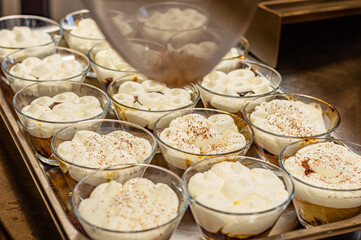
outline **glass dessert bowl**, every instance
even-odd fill
[[[263,159],[271,162],[278,166],[278,157],[283,148],[292,143],[303,139],[312,138],[328,137],[336,130],[340,123],[340,114],[335,107],[324,101],[314,97],[298,94],[284,94],[278,93],[254,99],[248,102],[243,109],[243,115],[245,119],[252,127],[255,134],[255,138],[254,142],[258,156]]]
[[[276,166],[259,159],[243,156],[223,156],[205,159],[193,165],[185,171],[182,178],[187,185],[190,196],[190,207],[196,222],[202,234],[205,239],[244,239],[262,237],[266,237],[269,233],[274,225],[293,197],[294,187],[292,181],[286,172]]]
[[[100,85],[105,92],[110,83],[114,80],[130,74],[136,74],[136,70],[123,60],[123,58],[118,55],[115,50],[113,50],[109,43],[101,43],[96,45],[89,51],[88,56],[91,63],[92,67],[95,72]]]
[[[84,9],[67,14],[60,22],[60,26],[64,29],[64,35],[66,42],[70,48],[78,51],[86,55],[87,55],[89,50],[95,45],[102,42],[105,42],[106,40],[95,21],[91,19],[90,15],[89,10]]]
[[[35,149],[37,157],[43,162],[52,165],[57,165],[57,161],[53,157],[51,149],[51,140],[54,134],[64,127],[82,121],[100,118],[104,118],[110,107],[110,101],[108,97],[104,92],[97,88],[88,84],[67,81],[65,82],[51,82],[37,83],[24,88],[17,92],[13,99],[13,105],[28,138]]]
[[[14,51],[25,48],[29,47],[40,46],[48,46],[52,47],[58,43],[62,36],[63,32],[59,24],[59,23],[47,18],[39,16],[27,15],[9,15],[11,16],[0,17],[0,38],[1,42],[0,47],[0,61],[7,55]]]
[[[183,88],[169,88],[164,84],[153,81],[148,79],[144,76],[137,74],[131,74],[112,82],[109,86],[107,91],[114,107],[117,115],[120,120],[128,121],[137,124],[150,130],[152,130],[155,122],[162,116],[168,113],[182,109],[195,107],[200,97],[199,92],[195,85],[190,85]]]
[[[361,188],[360,177],[361,145],[331,138],[314,139],[312,138],[290,144],[281,153],[279,157],[279,164],[291,177],[295,186],[295,193],[293,201],[298,218],[302,225],[308,228],[343,220],[357,215],[361,213]]]
[[[238,116],[242,117],[242,110],[246,103],[257,97],[265,96],[278,91],[282,82],[281,75],[274,69],[263,64],[241,59],[236,57],[222,60],[211,73],[205,76],[202,81],[196,84],[200,91],[202,101],[205,107],[221,110],[235,114]]]
[[[152,3],[139,8],[136,14],[136,20],[137,20],[140,32],[145,39],[154,41],[160,43],[165,43],[174,35],[180,32],[185,32],[203,28],[207,25],[208,21],[207,13],[201,8],[192,4],[180,2],[160,2],[158,3]]]
[[[149,164],[156,153],[157,143],[152,133],[145,129],[134,124],[117,120],[102,119],[100,120],[93,120],[76,123],[61,130],[54,135],[51,143],[51,147],[55,157],[58,161],[61,169],[70,188],[73,189],[78,182],[85,177],[94,173],[104,168],[120,164],[133,164],[142,163]],[[111,170],[102,172],[106,175],[97,174],[98,182],[105,182],[110,177],[115,180],[114,171]],[[129,177],[136,173],[129,171]],[[95,175],[91,178],[95,181]]]
[[[1,64],[1,68],[14,94],[22,88],[38,82],[67,81],[82,82],[90,68],[90,63],[87,57],[79,52],[67,48],[57,47],[42,46],[40,47],[35,47],[23,49],[12,53],[4,58]]]
[[[122,239],[131,240],[139,239],[152,240],[159,239],[163,240],[170,239],[174,231],[177,227],[188,206],[189,198],[187,188],[181,178],[168,170],[157,166],[144,164],[128,164],[124,165],[118,165],[108,168],[117,172],[119,176],[130,169],[137,169],[139,174],[128,178],[122,178],[122,182],[114,178],[109,182],[105,182],[96,184],[92,184],[92,179],[97,173],[89,176],[80,181],[73,190],[71,200],[71,204],[73,211],[90,238],[95,239]],[[93,209],[96,205],[98,210]]]
[[[250,126],[243,120],[232,114],[218,110],[210,109],[197,108],[193,109],[186,109],[175,111],[163,116],[155,123],[153,131],[162,153],[164,159],[167,163],[169,168],[180,176],[189,167],[207,157],[245,155],[253,141],[254,134]]]

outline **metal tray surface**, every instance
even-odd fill
[[[71,192],[59,168],[50,166],[42,163],[35,157],[33,148],[26,138],[22,131],[22,127],[13,112],[12,107],[3,91],[0,91],[0,113],[18,149],[51,216],[59,232],[60,236],[64,239],[87,239],[80,225],[70,207],[70,200]],[[302,228],[298,220],[292,204],[290,204],[281,216],[266,239],[310,239],[326,237],[356,231],[361,229],[361,214],[353,218],[338,222],[307,229]],[[178,228],[175,232],[171,239],[178,240],[200,240],[202,237],[195,223],[192,214],[188,208]],[[159,152],[152,161],[153,164],[164,166],[164,162]],[[247,155],[254,156],[254,152],[251,148]],[[110,115],[109,118],[114,118],[114,115]]]

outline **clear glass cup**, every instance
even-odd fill
[[[170,171],[155,165],[140,164],[132,165],[118,165],[104,170],[100,170],[100,172],[89,176],[80,181],[73,190],[71,200],[72,209],[84,229],[91,239],[107,239],[111,240],[116,239],[132,240],[141,239],[148,240],[152,239],[163,240],[170,239],[182,218],[188,206],[189,198],[187,189],[182,179]],[[81,202],[89,197],[98,184],[92,184],[92,178],[94,177],[102,171],[108,171],[110,170],[118,173],[106,181],[113,180],[122,183],[129,179],[136,177],[140,177],[152,180],[154,184],[161,183],[168,185],[176,194],[179,202],[178,215],[169,221],[162,225],[154,228],[135,231],[119,231],[112,229],[106,229],[93,224],[82,217],[79,212],[79,206]],[[131,176],[127,173],[130,171],[135,171],[138,173]],[[120,177],[124,175],[127,177]]]
[[[167,114],[158,119],[155,124],[153,131],[155,136],[158,141],[159,146],[164,159],[171,170],[181,176],[185,170],[192,165],[204,159],[204,158],[213,157],[229,156],[244,155],[246,154],[253,141],[254,135],[252,128],[243,120],[233,114],[228,113],[223,111],[212,109],[200,108],[188,109],[179,110]],[[242,134],[245,138],[246,142],[245,146],[231,152],[222,153],[218,154],[196,154],[191,152],[187,152],[176,148],[169,145],[163,141],[160,137],[161,132],[167,128],[172,120],[179,117],[184,116],[189,114],[198,114],[207,118],[213,115],[220,114],[225,114],[230,116],[233,118],[234,122],[238,129],[238,132]]]
[[[31,85],[38,82],[68,81],[79,82],[83,82],[88,71],[90,67],[90,63],[87,57],[81,53],[71,49],[61,47],[47,46],[42,46],[40,47],[35,47],[23,49],[12,53],[4,58],[1,64],[1,68],[14,94],[18,91],[24,87]],[[10,71],[13,66],[20,63],[24,60],[29,57],[36,57],[40,59],[50,56],[55,54],[59,54],[62,58],[63,62],[65,63],[70,60],[74,60],[81,64],[82,68],[82,72],[74,75],[65,79],[52,79],[38,80],[28,79],[14,75]]]
[[[150,130],[152,130],[156,121],[162,116],[170,112],[176,111],[181,109],[190,108],[194,108],[199,100],[200,96],[199,92],[196,86],[192,84],[183,88],[190,93],[191,97],[191,103],[185,106],[178,108],[166,110],[145,110],[128,106],[121,103],[114,98],[114,95],[118,93],[119,86],[123,83],[127,81],[133,81],[140,82],[139,74],[132,74],[120,78],[112,82],[109,86],[107,91],[110,98],[115,109],[117,116],[120,120],[128,121],[137,124]]]
[[[299,221],[304,227],[308,228],[343,220],[357,215],[361,213],[361,184],[358,188],[348,189],[337,189],[318,186],[307,181],[305,181],[294,175],[293,171],[285,166],[289,158],[295,155],[298,151],[315,144],[332,143],[345,147],[350,151],[360,156],[361,156],[361,145],[332,138],[321,138],[319,139],[312,138],[294,142],[283,149],[279,156],[279,166],[291,176],[295,186],[295,192],[293,202]]]
[[[31,43],[27,43],[24,40],[24,46],[10,46],[4,45],[0,43],[0,61],[7,55],[14,51],[29,47],[40,46],[53,46],[57,44],[62,37],[63,31],[59,24],[55,21],[45,17],[29,15],[12,15],[8,16],[0,17],[0,30],[5,30],[3,29],[11,30],[15,27],[29,27],[33,31],[39,31],[48,33],[52,39],[50,41],[39,45],[34,45]]]
[[[243,109],[243,114],[244,118],[253,128],[255,135],[254,144],[255,142],[255,148],[259,157],[272,163],[278,166],[278,157],[283,148],[292,143],[301,140],[301,139],[326,137],[330,136],[336,130],[340,123],[341,118],[339,113],[334,106],[320,99],[310,96],[298,94],[275,93],[267,96],[259,97],[248,102]],[[250,118],[250,115],[254,112],[256,108],[264,102],[269,102],[273,100],[282,100],[300,102],[312,105],[317,108],[322,110],[322,115],[326,131],[323,133],[313,136],[289,136],[276,134],[265,130],[260,127],[255,125]]]
[[[205,107],[210,108],[214,108],[220,110],[226,111],[237,115],[237,116],[242,117],[242,110],[246,103],[255,98],[265,96],[273,93],[279,90],[280,86],[282,82],[282,78],[280,74],[274,69],[270,67],[263,64],[251,61],[246,60],[242,60],[237,57],[222,60],[217,66],[214,70],[220,71],[226,74],[234,70],[241,69],[248,69],[254,72],[255,76],[260,76],[265,78],[270,82],[271,90],[265,93],[261,94],[257,94],[249,92],[245,92],[241,93],[234,92],[235,95],[228,94],[224,94],[210,89],[202,85],[202,82],[198,82],[197,85],[200,91],[202,101]],[[231,77],[228,81],[232,81]],[[223,91],[220,88],[219,91]],[[253,87],[257,87],[256,85]]]
[[[180,32],[184,32],[203,28],[207,25],[208,21],[208,16],[206,12],[201,8],[195,5],[187,3],[179,2],[159,2],[157,3],[152,3],[139,8],[136,14],[136,19],[138,23],[140,33],[144,39],[154,41],[160,43],[165,43],[175,34]],[[180,30],[175,29],[177,28],[172,28],[166,29],[168,28],[155,27],[147,25],[150,17],[154,14],[162,14],[166,13],[170,9],[178,9],[182,11],[186,9],[191,9],[196,11],[200,14],[204,15],[206,17],[206,21],[201,25],[187,28]]]
[[[96,56],[98,52],[103,51],[116,51],[114,50],[113,50],[109,43],[101,43],[96,45],[89,51],[88,56],[94,71],[101,87],[104,91],[106,91],[108,86],[114,80],[130,74],[136,74],[136,71],[131,69],[130,65],[124,64],[124,68],[122,69],[116,69],[107,67],[102,63],[96,61]]]
[[[108,96],[100,89],[88,84],[67,81],[65,82],[46,82],[33,84],[22,89],[16,93],[13,99],[13,104],[15,111],[21,122],[24,128],[24,130],[29,140],[35,148],[37,157],[43,162],[52,165],[58,165],[57,161],[54,159],[51,148],[51,140],[53,135],[61,129],[77,122],[100,118],[104,118],[110,107],[110,101]],[[31,104],[32,101],[40,97],[46,96],[51,97],[64,92],[72,92],[76,94],[80,97],[85,96],[95,96],[99,101],[103,112],[95,116],[77,121],[47,121],[31,117],[22,112],[23,108]]]
[[[76,123],[63,129],[56,133],[52,139],[51,144],[52,151],[55,157],[58,161],[59,165],[70,188],[73,189],[80,180],[89,175],[100,170],[100,168],[91,167],[84,164],[79,164],[76,159],[72,161],[69,160],[57,152],[58,146],[65,141],[71,141],[76,133],[77,132],[83,130],[92,131],[104,135],[116,131],[123,131],[132,134],[133,136],[145,139],[149,142],[152,148],[151,153],[139,163],[149,164],[155,155],[157,148],[157,143],[152,133],[138,125],[123,121],[106,119],[102,119],[100,120],[93,120]],[[99,176],[99,181],[103,182],[111,175],[109,174]]]
[[[64,29],[64,35],[66,42],[70,48],[78,51],[86,55],[87,55],[89,50],[95,45],[106,41],[105,37],[99,38],[94,38],[75,35],[71,33],[71,31],[78,28],[79,21],[83,19],[91,18],[89,10],[84,9],[78,11],[72,12],[66,15],[60,22],[61,27]]]
[[[218,156],[220,157],[207,158],[193,165],[184,172],[182,178],[188,186],[190,179],[196,174],[206,172],[215,164],[225,161],[238,162],[251,169],[256,168],[266,169],[272,171],[283,183],[288,194],[288,198],[280,204],[270,209],[264,211],[244,213],[236,213],[221,211],[205,205],[199,202],[190,195],[190,208],[204,239],[218,239],[222,240],[235,239],[241,239],[263,237],[267,236],[276,222],[291,200],[294,192],[294,186],[291,179],[285,171],[274,165],[260,159],[244,156]]]

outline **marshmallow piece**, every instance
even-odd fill
[[[64,101],[70,102],[74,102],[79,99],[79,96],[76,94],[72,92],[66,92],[59,94],[53,97],[54,102],[66,102]]]
[[[151,93],[145,93],[138,96],[138,102],[149,109],[151,109],[157,106],[162,104],[165,99],[164,95],[159,93],[153,92],[149,92]]]
[[[169,88],[165,91],[164,95],[167,97],[177,97],[189,100],[191,100],[191,96],[189,92],[185,89],[179,88]]]
[[[38,105],[42,106],[47,107],[51,106],[54,102],[53,99],[47,96],[42,96],[44,97],[40,97],[34,100],[33,100],[31,104],[34,105]]]
[[[180,142],[185,140],[186,138],[187,140],[187,134],[182,130],[175,127],[168,127],[162,131],[160,135],[160,139],[161,139],[167,144],[174,147],[178,145],[179,143]]]
[[[236,162],[230,162],[226,161],[214,165],[211,169],[212,172],[221,178],[225,180],[229,179],[236,178],[239,176],[249,176],[250,174],[250,170],[246,167],[241,164],[242,163]]]
[[[133,106],[135,100],[133,96],[125,93],[118,93],[114,95],[113,98],[119,103],[126,106],[131,107]]]
[[[229,74],[228,72],[228,76],[231,80],[233,83],[233,81],[238,82],[250,81],[255,78],[255,76],[254,72],[248,69],[239,69],[232,71]]]
[[[208,120],[213,128],[217,129],[218,131],[222,133],[229,129],[231,129],[236,132],[238,132],[237,126],[235,124],[233,119],[230,115],[222,114],[214,114],[208,118]]]
[[[63,102],[54,106],[52,110],[52,112],[62,117],[63,117],[67,118],[71,116],[66,116],[68,115],[76,115],[80,113],[81,111],[80,107],[76,104],[72,102],[64,101],[66,102]]]
[[[211,171],[207,171],[207,172],[195,174],[190,180],[188,184],[190,194],[193,198],[197,199],[198,196],[205,193],[210,192],[219,192],[222,188],[225,181],[221,178],[219,177]]]
[[[133,96],[139,96],[144,93],[144,90],[140,83],[130,81],[126,81],[119,86],[118,93],[126,93]]]
[[[204,193],[197,196],[196,200],[202,204],[206,206],[220,211],[231,212],[233,207],[233,201],[228,198],[223,194],[218,192],[206,192],[208,193]]]
[[[28,111],[24,111],[24,107],[22,111],[23,112],[28,115],[34,118],[37,118],[42,114],[46,112],[50,112],[52,110],[47,106],[43,106],[35,104],[31,104],[29,108],[25,110],[27,110]]]
[[[75,104],[76,104],[83,110],[92,109],[101,107],[100,104],[99,100],[96,97],[92,96],[83,96],[75,100]]]
[[[171,108],[169,109],[176,109],[184,107],[189,105],[193,102],[191,100],[186,98],[180,97],[170,97],[172,98],[168,99],[167,105]]]
[[[65,141],[58,145],[58,147],[56,150],[56,151],[60,157],[64,159],[64,160],[73,162],[77,155],[78,155],[86,151],[86,147],[82,144],[80,142],[74,141]]]
[[[160,83],[152,80],[146,80],[141,83],[141,84],[145,92],[159,92],[164,93],[167,88],[167,87],[164,83]]]

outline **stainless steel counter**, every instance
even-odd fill
[[[336,133],[340,138],[361,144],[361,29],[361,16],[317,22],[289,25],[283,30],[278,70],[283,77],[283,90],[287,92],[301,93],[314,96],[333,104],[339,111],[341,115],[341,124]],[[16,239],[60,239],[58,232],[16,147],[8,132],[4,123],[0,119],[0,138],[1,142],[0,151],[0,220],[8,234],[5,238],[10,237]],[[343,239],[360,239],[360,232],[345,235]],[[334,239],[342,239],[341,235]]]

